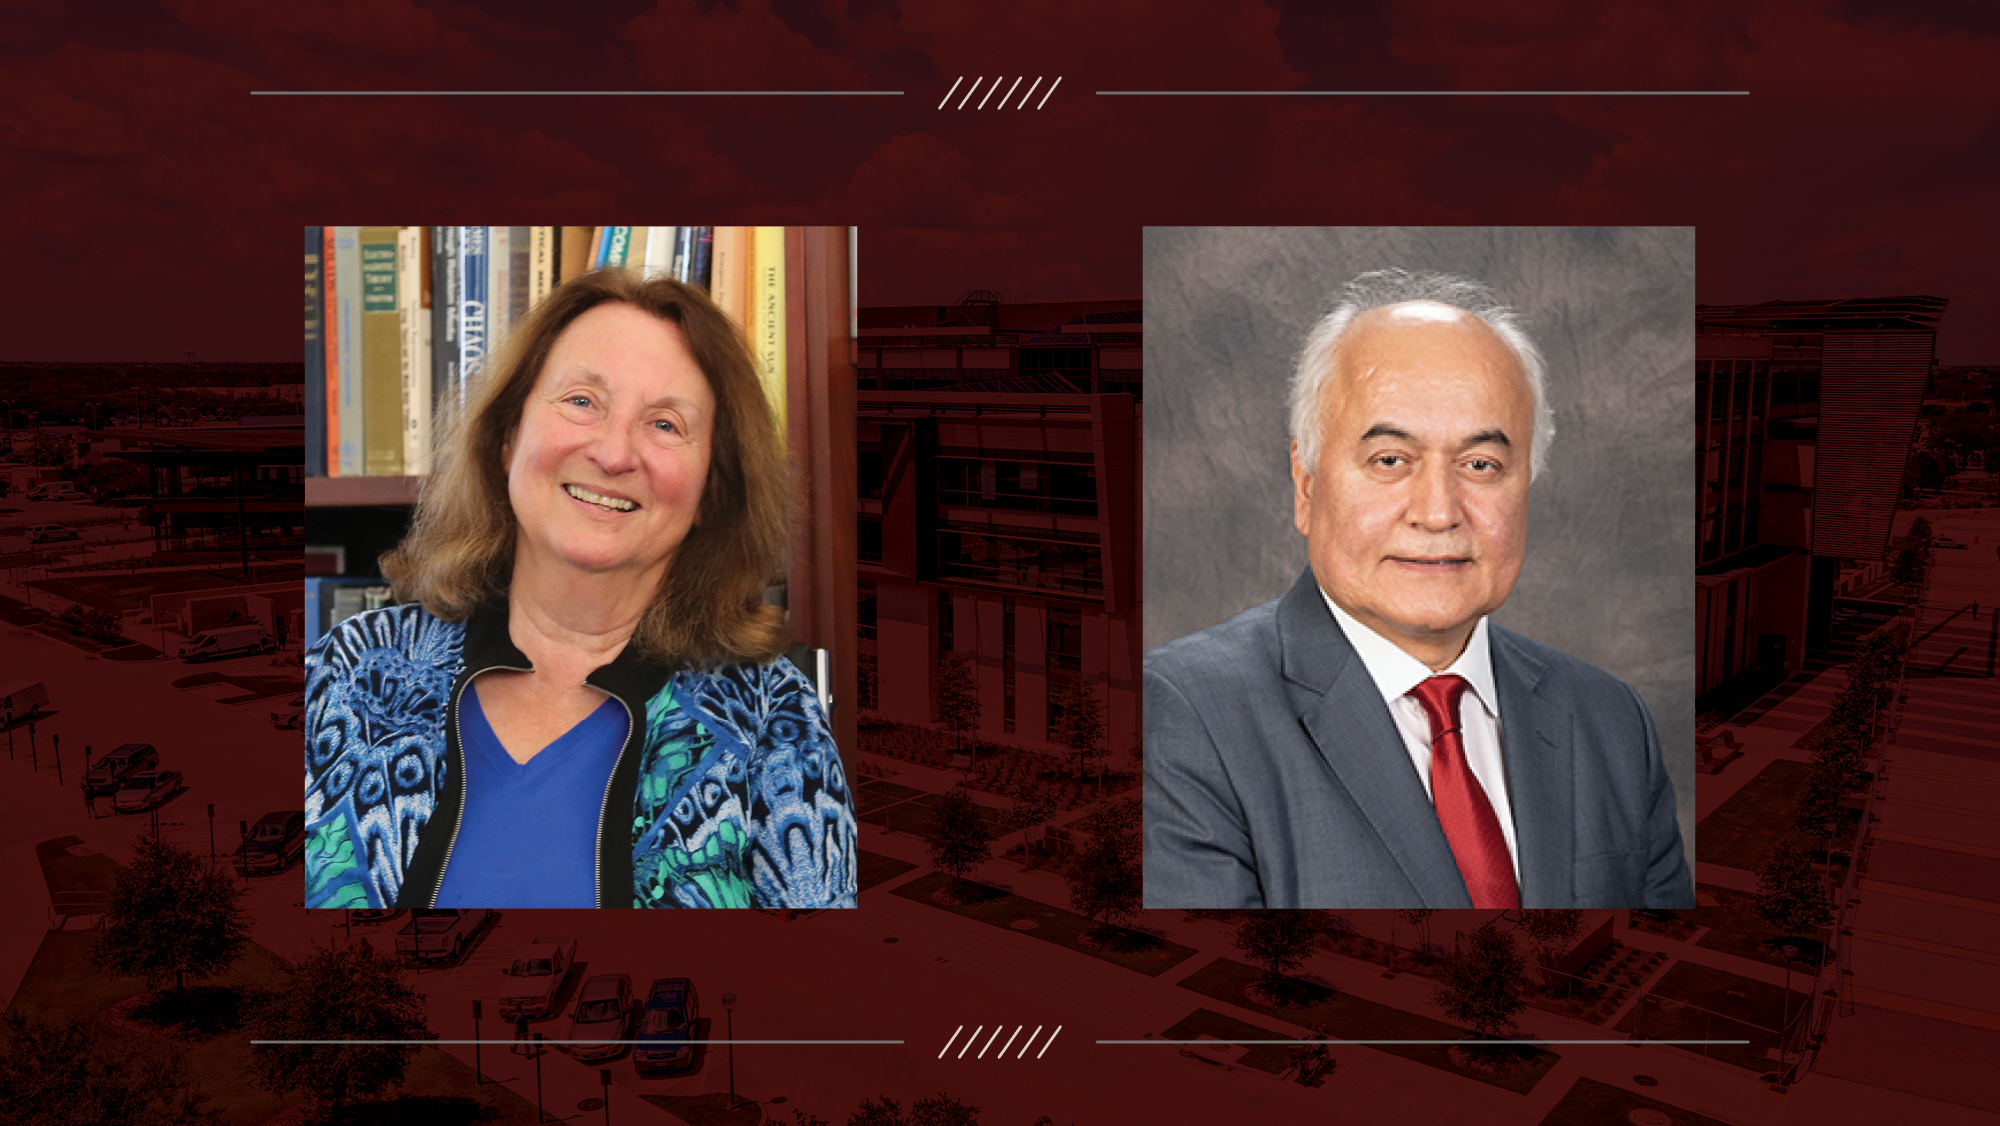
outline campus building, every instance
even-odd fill
[[[1697,587],[1698,693],[1720,690],[1739,677],[1794,671],[1828,638],[1836,596],[1859,592],[1883,559],[1927,380],[1934,364],[1936,329],[1948,301],[1931,295],[1822,301],[1775,301],[1752,305],[1697,307]]]
[[[151,474],[150,497],[142,502],[150,508],[156,562],[199,562],[212,555],[299,552],[303,535],[303,430],[299,426],[266,428],[219,426],[211,427],[131,428],[88,432],[93,439],[118,439],[124,448],[106,455],[144,464]]]
[[[1050,734],[1064,689],[1079,679],[1095,689],[1105,720],[1104,750],[1120,756],[1139,733],[1140,610],[1139,561],[1141,322],[1138,300],[1007,305],[976,291],[958,305],[861,309],[858,345],[858,610],[863,711],[913,725],[931,721],[932,683],[943,652],[958,652],[971,660],[979,687],[981,739],[1048,751],[1061,750]]]

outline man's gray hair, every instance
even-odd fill
[[[1289,395],[1290,435],[1297,445],[1299,464],[1316,473],[1324,426],[1323,400],[1329,378],[1335,367],[1339,342],[1356,317],[1373,309],[1413,301],[1431,301],[1457,308],[1481,319],[1498,334],[1519,360],[1533,397],[1533,431],[1530,446],[1530,480],[1542,470],[1554,432],[1554,418],[1545,396],[1545,363],[1538,349],[1524,331],[1516,311],[1500,303],[1488,286],[1468,278],[1441,273],[1390,268],[1362,273],[1344,285],[1336,306],[1313,326],[1303,343]]]

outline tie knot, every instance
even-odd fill
[[[1437,675],[1429,678],[1415,686],[1409,694],[1417,700],[1428,716],[1434,740],[1444,734],[1460,729],[1460,699],[1469,686],[1464,678],[1454,675]]]

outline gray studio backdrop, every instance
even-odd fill
[[[1642,694],[1656,722],[1677,797],[1681,831],[1693,869],[1694,793],[1694,237],[1694,228],[1146,228],[1145,237],[1144,645],[1148,650],[1283,594],[1307,564],[1305,541],[1293,528],[1285,392],[1303,335],[1355,273],[1389,266],[1456,273],[1484,281],[1520,313],[1548,363],[1547,391],[1557,424],[1546,467],[1531,487],[1529,540],[1521,580],[1494,621],[1617,675]]]

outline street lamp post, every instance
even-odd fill
[[[482,1012],[482,1001],[478,999],[472,999],[472,1015],[474,1023],[475,1075],[475,1085],[483,1085],[480,1051],[481,1046],[479,1029]]]
[[[534,1054],[536,1073],[538,1123],[545,1121],[545,1113],[543,1107],[543,1097],[541,1051],[541,1043],[544,1035],[540,1032],[534,1032],[532,1048]]]
[[[1780,1030],[1779,1061],[1781,1065],[1781,1073],[1786,1066],[1789,1053],[1790,1023],[1789,1003],[1790,999],[1790,977],[1793,962],[1798,954],[1798,946],[1786,943],[1781,949],[1786,961],[1784,993],[1784,1021]]]
[[[732,1111],[738,1107],[733,1057],[734,1038],[733,1033],[733,1009],[736,999],[735,992],[724,992],[722,996],[726,1017],[727,1052],[730,1096],[728,1108]]]
[[[612,1073],[610,1068],[600,1068],[600,1078],[604,1093],[603,1097],[606,1126],[610,1126],[611,1116],[609,1091]]]

